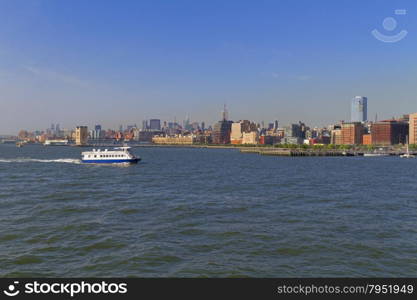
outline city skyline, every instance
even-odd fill
[[[414,54],[417,49],[416,35],[409,29],[417,27],[416,6],[413,1],[350,3],[327,1],[312,3],[308,1],[277,1],[225,3],[221,1],[202,2],[180,1],[169,3],[162,1],[125,1],[122,6],[98,1],[83,1],[63,2],[36,0],[21,1],[1,1],[0,6],[0,134],[15,134],[22,128],[33,130],[44,127],[49,123],[59,123],[64,127],[71,128],[81,124],[92,126],[98,122],[106,128],[116,128],[121,124],[141,124],[142,120],[156,118],[163,120],[182,120],[187,116],[211,125],[218,121],[224,102],[230,109],[230,120],[249,119],[257,122],[279,120],[282,125],[301,120],[315,126],[324,126],[343,120],[350,120],[350,99],[356,95],[366,95],[369,100],[368,119],[378,114],[380,120],[416,111],[416,89],[414,80],[417,70]],[[382,30],[382,21],[400,8],[407,9],[407,15],[396,16],[399,29],[408,29],[411,33],[399,43],[383,43],[372,36],[371,31],[376,28]]]
[[[151,125],[153,120],[159,122],[159,128],[161,128],[164,123],[174,123],[184,127],[185,122],[192,123],[207,124],[207,127],[212,127],[226,115],[228,120],[236,122],[243,120],[249,120],[253,121],[257,124],[262,125],[261,127],[279,121],[281,125],[290,125],[304,120],[295,118],[287,122],[282,122],[280,117],[273,120],[255,120],[252,118],[237,118],[233,119],[229,117],[229,109],[225,113],[226,105],[222,110],[218,112],[219,118],[212,123],[209,123],[204,120],[199,120],[190,118],[190,114],[185,115],[184,119],[179,119],[176,117],[169,119],[161,119],[156,116],[140,120],[140,121],[128,123],[124,120],[112,126],[106,126],[107,122],[104,120],[91,121],[81,124],[73,122],[75,125],[62,126],[62,122],[50,122],[51,126],[42,126],[38,128],[15,128],[13,133],[4,133],[0,132],[0,135],[16,135],[20,130],[37,131],[47,131],[56,126],[66,130],[74,128],[80,125],[92,128],[99,126],[104,130],[108,130],[123,131],[122,128],[126,129],[126,127],[135,127],[143,130],[146,123],[150,129],[156,129]],[[399,115],[392,115],[385,118],[383,115],[380,119],[376,113],[374,118],[370,118],[367,114],[368,108],[368,97],[356,96],[349,100],[349,111],[347,112],[348,118],[344,119],[335,120],[326,124],[322,123],[320,125],[307,123],[313,128],[322,128],[343,122],[360,122],[384,120],[394,119],[414,112],[406,112]],[[365,99],[365,108],[364,121],[357,120],[352,116],[358,108],[354,106],[357,105],[356,100],[360,99],[362,102],[362,98]]]

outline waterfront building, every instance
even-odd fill
[[[360,122],[351,122],[349,123],[344,123],[342,124],[341,133],[341,144],[348,145],[357,145],[362,144],[362,137],[364,133],[364,127],[362,123]]]
[[[372,145],[372,136],[369,132],[368,134],[364,134],[362,138],[362,144],[365,145]]]
[[[417,113],[414,113],[409,115],[409,144],[417,144]]]
[[[213,128],[212,135],[212,142],[215,144],[230,144],[230,141],[231,129],[233,121],[223,120],[215,124]]]
[[[212,135],[212,142],[215,144],[230,144],[231,134],[231,130],[233,122],[228,120],[228,112],[226,106],[225,104],[222,113],[222,120],[218,122],[213,126]]]
[[[241,122],[233,122],[231,126],[231,137],[230,135],[231,144],[241,144],[242,142],[243,135],[242,132],[242,126]]]
[[[405,122],[399,122],[395,120],[385,120],[387,121],[382,121],[371,124],[371,128],[372,144],[377,145],[386,145],[403,144],[406,142],[406,138],[408,134],[408,124]]]
[[[257,131],[253,131],[249,132],[243,132],[242,135],[242,144],[258,144],[259,142],[259,135]]]
[[[351,122],[366,122],[367,120],[367,97],[357,96],[355,96],[351,101]]]
[[[152,142],[152,138],[155,136],[162,135],[165,133],[161,131],[151,130],[140,130],[138,135],[138,139],[136,139],[140,142],[144,142],[148,143]]]
[[[281,138],[277,135],[262,135],[260,136],[259,137],[259,144],[264,145],[271,145],[278,144],[280,142]]]
[[[291,124],[283,128],[283,137],[281,140],[281,144],[302,144],[304,140],[305,136],[306,130],[307,129],[304,123],[299,122],[299,124]]]
[[[165,136],[167,137],[161,136],[155,136],[152,138],[152,142],[155,144],[174,144],[185,145],[189,145],[193,144],[194,140],[194,136],[190,135],[186,136],[179,135],[177,136]]]
[[[75,137],[76,145],[85,145],[87,144],[88,136],[88,127],[86,126],[77,126],[75,132]]]
[[[195,136],[194,143],[205,144],[211,144],[212,142],[212,138],[210,133],[207,133],[205,132],[201,134],[198,134]]]
[[[303,144],[304,140],[303,138],[299,137],[288,136],[284,136],[280,141],[281,144]]]
[[[256,124],[248,120],[245,120],[241,121],[232,123],[231,128],[231,134],[230,139],[232,144],[242,144],[243,142],[243,134],[246,133],[254,132],[258,133],[258,130]]]

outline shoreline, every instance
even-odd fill
[[[254,145],[252,146],[230,145],[217,145],[195,144],[132,144],[127,145],[133,148],[192,148],[196,149],[200,148],[207,149],[226,149],[239,150],[240,153],[255,154],[273,156],[292,156],[290,157],[299,156],[369,156],[398,156],[404,154],[405,150],[401,148],[395,149],[374,150],[357,148],[349,149],[336,149],[314,148],[285,148],[275,147],[271,145],[263,146]],[[38,144],[26,144],[25,146],[34,145],[32,146],[55,147],[78,147],[82,148],[93,147],[119,147],[124,145],[122,144],[99,144],[77,145],[73,144],[65,145],[48,145]],[[417,151],[411,151],[411,154],[417,155]]]

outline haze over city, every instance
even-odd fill
[[[231,120],[247,119],[268,122],[278,120],[283,124],[301,120],[311,125],[319,126],[349,119],[350,99],[357,95],[368,96],[369,120],[376,114],[382,119],[416,111],[417,40],[413,29],[417,28],[416,1],[368,1],[364,2],[338,1],[174,1],[124,1],[116,6],[104,1],[64,1],[20,0],[16,1],[0,1],[0,134],[16,134],[19,129],[42,129],[55,122],[69,128],[80,124],[91,125],[99,123],[107,128],[116,128],[121,124],[140,124],[143,119],[183,120],[187,114],[193,120],[211,124],[219,120],[224,102],[228,106]],[[383,43],[372,36],[372,29],[382,30],[382,20],[393,15],[398,23],[394,34],[403,29],[410,33],[399,43]],[[394,9],[407,9],[407,15],[395,16]]]

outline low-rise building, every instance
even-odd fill
[[[343,123],[342,126],[342,144],[347,145],[358,145],[362,144],[362,137],[364,133],[364,127],[362,123],[360,122],[351,122],[347,123]]]
[[[336,145],[341,145],[342,143],[342,132],[341,128],[337,128],[332,130],[331,131],[331,138],[330,143]]]
[[[403,144],[406,142],[406,138],[408,134],[408,124],[405,122],[399,122],[396,120],[385,120],[387,121],[382,121],[374,123],[371,126],[372,144],[377,145],[386,145]]]
[[[368,133],[369,134],[364,134],[362,138],[362,144],[365,145],[372,145],[372,135]]]
[[[243,132],[242,137],[242,144],[258,144],[259,142],[259,136],[258,132],[254,131],[250,131],[252,132]]]
[[[190,135],[186,136],[178,135],[180,136],[155,136],[152,138],[152,142],[155,144],[177,144],[182,145],[193,144],[194,140],[194,136]]]

